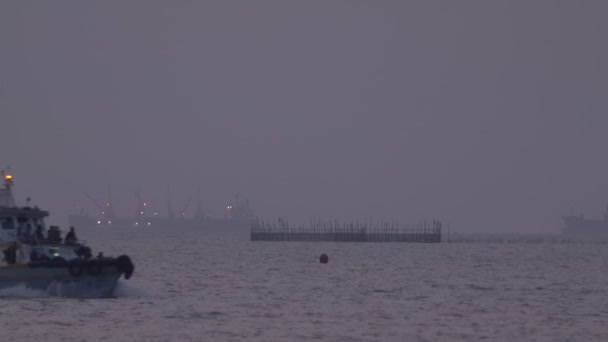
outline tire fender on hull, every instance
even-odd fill
[[[103,266],[101,262],[94,260],[92,260],[87,263],[87,265],[86,269],[88,274],[94,276],[100,275],[103,271]]]

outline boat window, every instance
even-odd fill
[[[2,227],[2,229],[15,229],[15,227],[14,222],[12,217],[2,217],[0,220]]]
[[[52,258],[56,257],[60,257],[66,260],[68,260],[77,259],[78,257],[75,253],[73,248],[67,248],[51,247],[47,247],[47,251],[45,254],[50,257]]]
[[[42,219],[36,218],[32,218],[33,227],[36,228],[40,226],[43,231],[44,231],[44,224]]]

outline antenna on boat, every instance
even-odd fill
[[[6,206],[10,207],[14,207],[16,206],[14,198],[11,187],[12,187],[13,183],[13,177],[10,172],[10,167],[8,167],[8,172],[5,172],[5,170],[2,170],[1,172],[5,187],[4,191],[0,191],[0,199],[2,199],[6,202]],[[4,194],[1,193],[4,192]]]

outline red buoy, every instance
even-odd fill
[[[320,259],[319,257],[320,263],[324,263],[324,264],[328,263],[328,258],[327,254],[323,253],[322,255],[321,253]]]

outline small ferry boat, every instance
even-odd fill
[[[134,266],[127,254],[116,257],[104,257],[101,252],[94,258],[91,249],[81,241],[76,240],[73,232],[67,234],[65,239],[61,239],[61,232],[57,226],[46,227],[44,220],[50,213],[35,207],[26,206],[20,207],[16,205],[12,192],[13,176],[2,171],[4,186],[0,190],[0,289],[22,286],[31,289],[44,291],[48,294],[69,297],[111,297],[120,277],[124,275],[125,280],[133,275]]]

